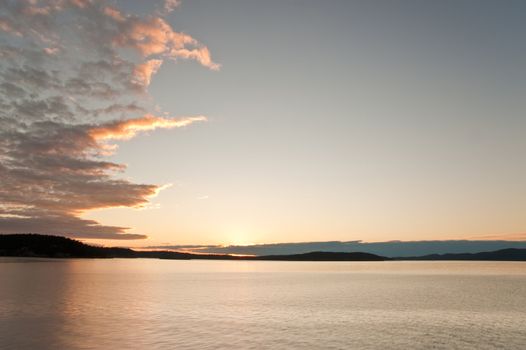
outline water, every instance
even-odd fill
[[[526,349],[526,263],[490,262],[305,262],[195,261],[174,261],[141,259],[85,260],[52,260],[0,258],[0,349],[333,349]]]

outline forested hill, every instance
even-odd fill
[[[399,258],[395,260],[467,260],[494,261],[526,261],[526,249],[508,248],[510,249],[503,249],[495,251],[473,253],[451,254],[436,254],[421,256]]]
[[[94,246],[90,245],[65,237],[49,235],[31,234],[9,234],[7,235],[0,235],[0,256],[38,257],[59,258],[113,258],[117,257],[124,258],[133,258],[147,256],[149,252],[140,252],[127,248],[113,248]],[[173,253],[180,258],[191,258],[182,253]]]

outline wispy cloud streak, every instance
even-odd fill
[[[100,0],[11,0],[0,2],[0,233],[27,232],[62,234],[79,238],[132,239],[146,238],[145,234],[127,234],[128,227],[109,226],[81,218],[82,213],[96,209],[118,207],[142,207],[162,188],[156,185],[138,184],[115,177],[116,173],[124,171],[125,165],[107,161],[103,158],[115,150],[112,140],[127,140],[141,132],[152,131],[159,128],[176,128],[207,119],[202,116],[173,118],[157,116],[149,112],[153,107],[147,95],[148,85],[165,60],[191,59],[210,69],[218,69],[219,65],[212,61],[208,48],[187,34],[175,32],[163,18],[154,15],[140,16],[128,14]],[[167,2],[162,6],[173,10],[179,2]]]

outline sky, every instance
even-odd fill
[[[389,1],[229,1],[156,1],[23,0],[0,2],[0,232],[54,233],[108,245],[145,246],[188,245],[238,245],[292,242],[493,239],[526,240],[526,119],[524,115],[526,86],[526,4],[522,1]]]

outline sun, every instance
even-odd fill
[[[253,245],[257,244],[253,242],[250,238],[251,236],[247,231],[243,230],[232,230],[228,235],[228,240],[227,238],[228,244],[226,245],[239,246],[247,246]]]

